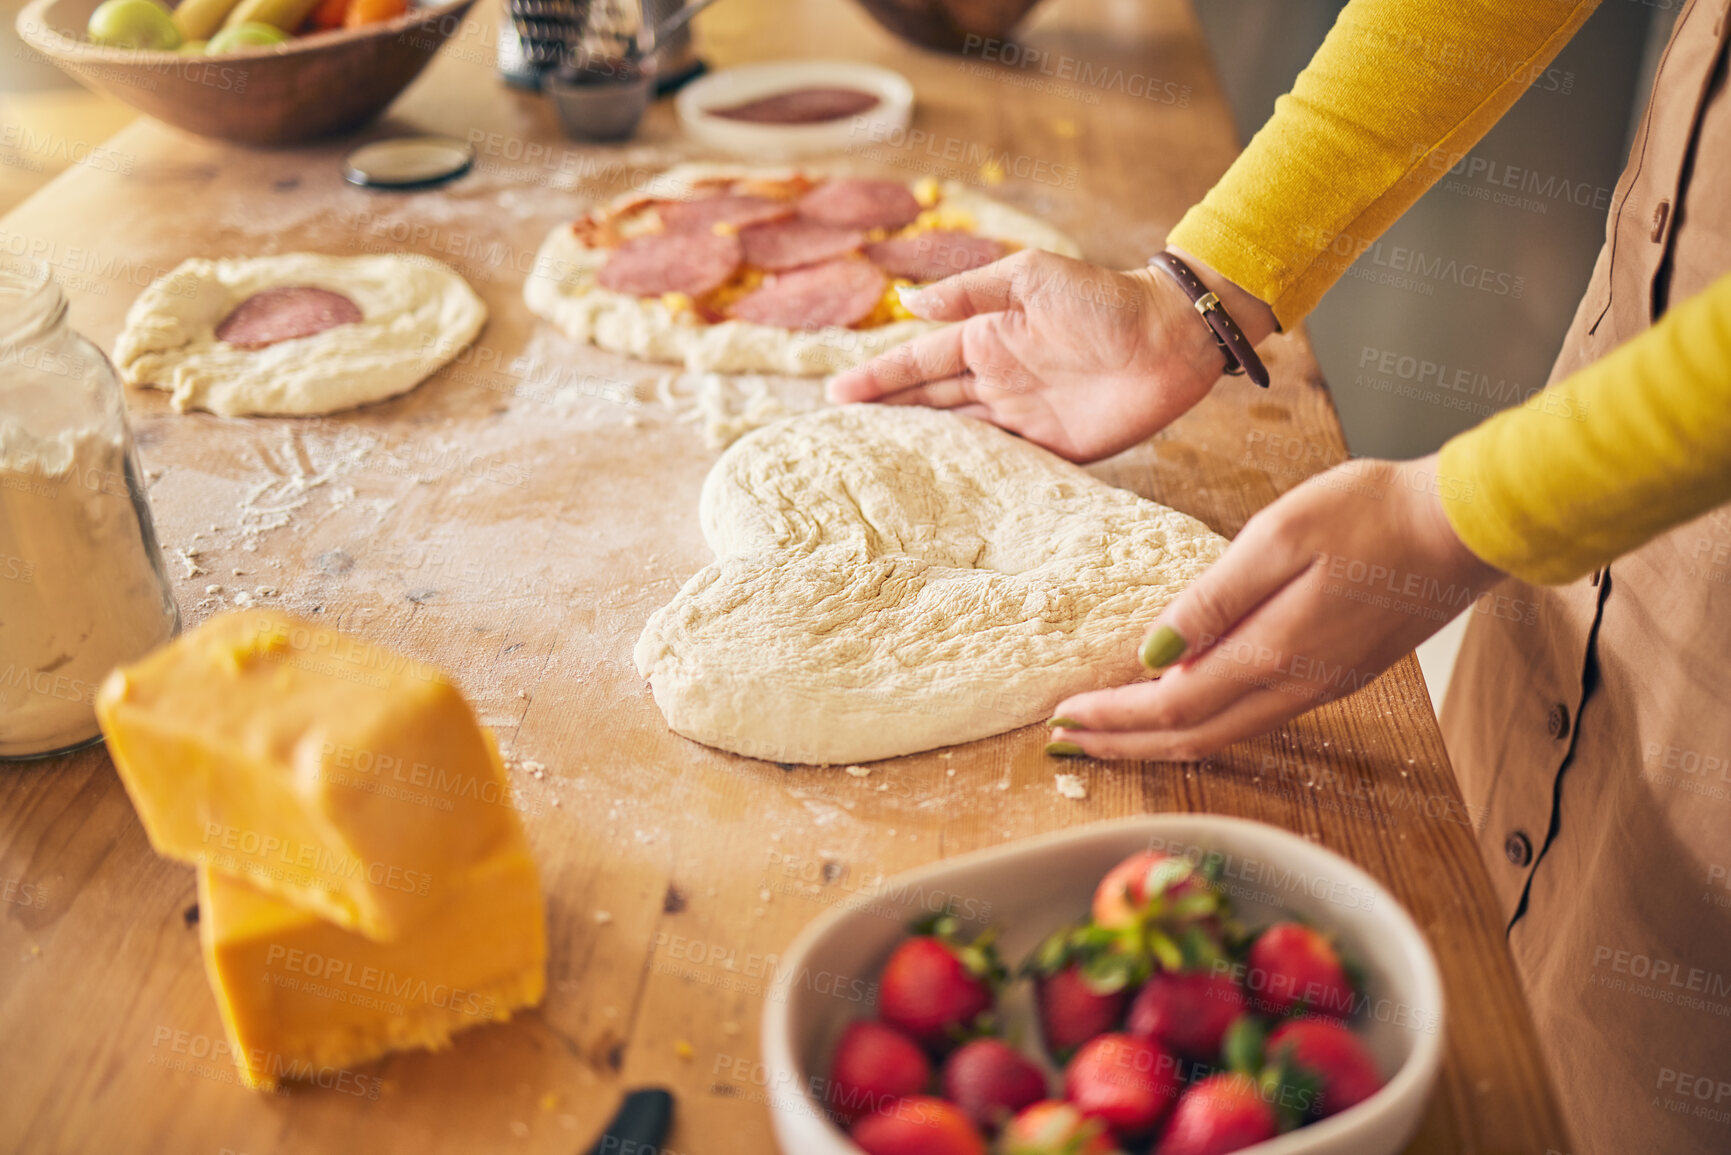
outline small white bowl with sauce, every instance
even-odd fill
[[[900,74],[878,66],[847,60],[792,60],[737,67],[710,74],[683,88],[677,99],[677,112],[686,133],[698,143],[738,156],[758,160],[781,160],[849,152],[869,154],[877,149],[903,147],[914,100],[912,84]],[[775,113],[757,102],[804,93],[805,99],[790,102],[813,109],[830,104],[830,115],[825,119],[802,122],[776,122],[746,118]],[[869,106],[846,110],[842,92],[859,94],[856,104],[864,105],[867,97],[876,98]]]

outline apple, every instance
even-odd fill
[[[168,8],[157,0],[105,0],[93,12],[87,25],[87,36],[92,43],[102,46],[141,50],[173,51],[179,47],[182,39]]]

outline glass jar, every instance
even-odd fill
[[[125,412],[121,383],[102,352],[67,326],[65,299],[44,263],[0,261],[0,758],[34,757],[62,752],[100,739],[93,703],[102,679],[118,664],[133,661],[176,634],[180,620],[156,537]]]

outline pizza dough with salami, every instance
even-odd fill
[[[252,258],[185,261],[147,287],[133,303],[114,349],[114,360],[126,383],[169,390],[176,411],[199,409],[226,416],[328,414],[406,393],[454,357],[479,333],[488,315],[484,304],[462,277],[441,262],[413,254],[340,257],[304,252]]]
[[[753,169],[719,164],[676,167],[572,224],[559,225],[543,242],[523,291],[528,307],[572,338],[639,359],[677,363],[698,372],[816,375],[840,372],[940,325],[913,317],[898,300],[896,290],[975,268],[1027,247],[1079,257],[1079,246],[1053,227],[958,182],[924,179],[914,182],[824,176],[788,169]]]

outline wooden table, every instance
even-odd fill
[[[246,592],[451,668],[514,760],[544,763],[545,777],[514,771],[547,895],[550,991],[540,1010],[461,1036],[452,1053],[398,1055],[361,1072],[376,1097],[303,1087],[278,1097],[244,1091],[211,1047],[222,1031],[197,952],[192,869],[154,856],[107,758],[99,749],[0,773],[0,1022],[0,1150],[38,1152],[572,1152],[593,1139],[626,1087],[663,1083],[677,1092],[679,1117],[668,1151],[706,1155],[772,1149],[755,1030],[773,961],[801,926],[857,880],[1041,831],[1147,810],[1202,810],[1250,816],[1303,832],[1356,861],[1403,898],[1436,947],[1451,1002],[1446,1067],[1415,1152],[1543,1152],[1569,1148],[1417,665],[1410,657],[1364,692],[1200,766],[1084,763],[1085,802],[1058,796],[1040,728],[884,764],[869,779],[725,756],[668,733],[629,657],[642,622],[709,558],[696,528],[696,492],[716,452],[653,396],[662,371],[572,345],[532,319],[518,296],[523,273],[546,230],[634,178],[686,155],[665,102],[631,146],[609,150],[566,143],[542,101],[505,90],[491,74],[494,8],[486,5],[370,136],[419,128],[476,138],[478,171],[439,194],[375,195],[342,185],[335,160],[352,142],[265,153],[200,141],[142,121],[108,142],[126,164],[76,167],[0,222],[0,252],[31,247],[56,264],[78,329],[108,347],[140,286],[186,257],[296,251],[425,251],[463,270],[493,314],[474,352],[402,400],[325,420],[234,420],[173,414],[155,392],[128,396],[160,529],[189,624]],[[919,140],[860,143],[854,167],[978,180],[1006,171],[997,193],[1068,228],[1101,263],[1138,264],[1232,158],[1232,129],[1189,6],[1179,0],[1063,0],[1040,11],[1024,38],[1048,57],[1035,68],[936,56],[898,44],[841,0],[735,0],[700,21],[701,46],[715,66],[801,53],[880,60],[914,78]],[[1266,395],[1234,380],[1150,444],[1097,467],[1098,475],[1193,514],[1228,535],[1285,487],[1345,455],[1340,427],[1301,333],[1271,343],[1276,386]],[[816,404],[815,382],[780,382],[794,404]]]

